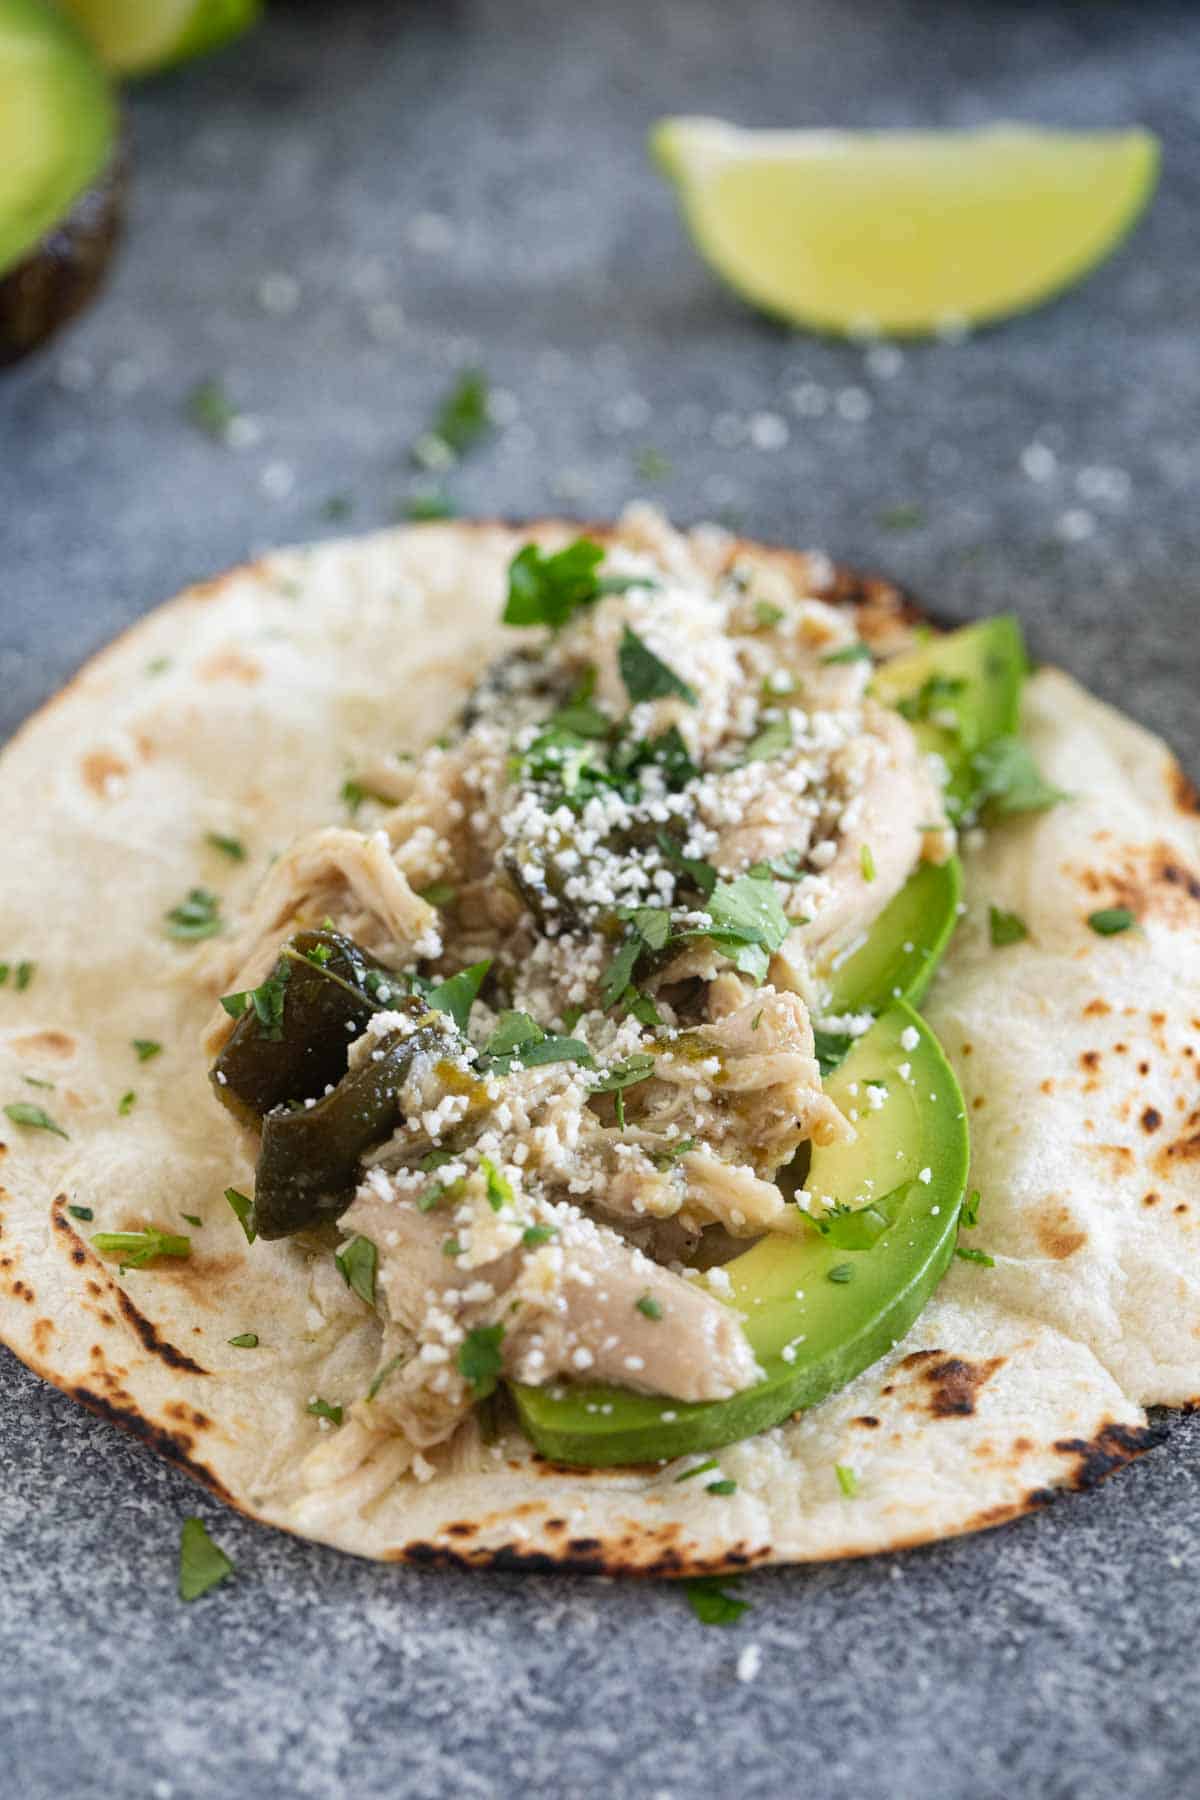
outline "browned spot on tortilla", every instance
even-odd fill
[[[83,1384],[71,1385],[64,1390],[90,1410],[129,1431],[142,1442],[199,1481],[223,1501],[238,1510],[243,1510],[235,1496],[229,1492],[212,1470],[191,1455],[195,1441],[185,1432],[167,1429],[142,1413],[135,1402],[116,1386],[110,1374],[106,1383],[101,1373],[99,1383],[110,1387],[110,1395],[106,1396]]]
[[[1015,1457],[1022,1457],[1032,1452],[1034,1447],[1032,1440],[1024,1436],[1019,1436],[1013,1441],[1012,1450]]]
[[[972,1104],[973,1111],[982,1109],[985,1104],[985,1096],[981,1094],[974,1097]]]
[[[974,1413],[977,1393],[1005,1362],[1004,1356],[974,1363],[962,1358],[950,1356],[934,1362],[922,1371],[921,1380],[930,1386],[929,1410],[934,1418],[943,1418],[968,1416]]]
[[[81,759],[80,770],[82,781],[91,792],[101,797],[107,796],[109,781],[126,777],[129,773],[128,765],[119,757],[112,752],[100,750],[88,753]]]
[[[35,1350],[40,1354],[45,1354],[50,1340],[55,1330],[54,1322],[47,1318],[40,1318],[34,1321],[32,1328],[32,1338]]]
[[[968,1058],[973,1052],[973,1046],[968,1042],[964,1042],[961,1046],[961,1055]]]
[[[211,1427],[212,1421],[202,1412],[183,1401],[175,1399],[165,1403],[163,1409],[166,1416],[183,1424],[190,1425],[200,1431]]]
[[[28,1304],[33,1304],[35,1299],[34,1291],[20,1278],[13,1282],[11,1291],[14,1297],[19,1299]]]
[[[1053,1447],[1058,1453],[1075,1458],[1077,1466],[1063,1486],[1075,1491],[1085,1491],[1093,1487],[1127,1462],[1164,1441],[1168,1433],[1161,1427],[1145,1427],[1109,1422],[1102,1426],[1092,1440],[1072,1439],[1057,1440]]]
[[[157,747],[153,739],[144,732],[137,732],[134,738],[135,746],[140,757],[145,761],[151,761],[157,753]]]
[[[209,681],[231,680],[246,685],[253,685],[262,678],[262,665],[235,649],[228,648],[213,653],[198,666],[197,672],[202,680]]]
[[[1082,1053],[1080,1057],[1081,1068],[1089,1072],[1095,1072],[1100,1066],[1101,1055],[1099,1051],[1091,1050]]]
[[[1148,1105],[1141,1114],[1141,1125],[1148,1134],[1157,1131],[1163,1122],[1161,1113],[1155,1108]]]
[[[1187,1203],[1181,1202],[1175,1206],[1174,1211],[1177,1214],[1187,1213]]]
[[[1183,813],[1200,814],[1200,795],[1195,786],[1178,763],[1173,758],[1169,766],[1168,781],[1175,804]]]
[[[1148,1192],[1144,1195],[1142,1203],[1144,1207],[1151,1208],[1159,1202],[1161,1196],[1154,1190]]]
[[[1180,1138],[1165,1146],[1157,1152],[1153,1160],[1155,1172],[1169,1177],[1178,1164],[1200,1160],[1200,1130]]]
[[[1114,1054],[1126,1054],[1129,1046],[1123,1042],[1118,1042],[1112,1046]]]
[[[207,1371],[166,1339],[162,1337],[157,1328],[137,1307],[121,1287],[114,1286],[116,1302],[127,1323],[132,1327],[146,1351],[172,1368],[206,1376]]]
[[[945,1356],[946,1352],[939,1348],[931,1348],[917,1351],[910,1353],[903,1358],[897,1366],[902,1369],[919,1368],[932,1360],[936,1360]]]
[[[1048,1096],[1053,1094],[1054,1090],[1054,1083],[1053,1078],[1046,1077],[1040,1084],[1041,1091]]]
[[[862,1415],[851,1420],[852,1424],[869,1429],[878,1429],[880,1424],[878,1417],[870,1415]]]
[[[474,1536],[477,1528],[472,1522],[460,1521],[449,1524],[443,1528],[445,1535],[460,1538],[466,1538]]]
[[[1051,1260],[1066,1260],[1087,1243],[1087,1232],[1077,1224],[1068,1206],[1061,1202],[1051,1208],[1053,1196],[1049,1196],[1046,1210],[1037,1215],[1034,1222],[1035,1235],[1042,1250]]]
[[[76,1040],[68,1034],[55,1028],[25,1034],[10,1041],[11,1045],[20,1055],[38,1055],[43,1054],[65,1059],[73,1055],[76,1049]]]
[[[567,1521],[560,1518],[553,1518],[546,1520],[543,1529],[547,1532],[553,1534],[559,1534],[567,1530]]]
[[[894,1384],[889,1383],[881,1388],[881,1395],[885,1397],[890,1396],[894,1391]]]
[[[103,1291],[99,1283],[90,1278],[85,1283],[86,1290],[92,1297],[99,1297]]]
[[[1147,1061],[1140,1061],[1137,1066],[1138,1072],[1143,1077],[1149,1074],[1150,1070],[1150,1063]]]
[[[1112,1011],[1111,1005],[1102,998],[1096,998],[1086,1004],[1083,1010],[1083,1017],[1096,1017],[1106,1015]]]
[[[1128,1173],[1135,1165],[1134,1153],[1127,1147],[1115,1144],[1098,1144],[1093,1146],[1088,1146],[1088,1153],[1106,1162],[1110,1172],[1116,1179]]]

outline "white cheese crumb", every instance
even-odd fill
[[[760,1647],[754,1642],[743,1647],[737,1660],[737,1677],[740,1682],[749,1683],[756,1679],[761,1669],[762,1655]]]

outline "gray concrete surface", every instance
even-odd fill
[[[1170,736],[1197,768],[1200,419],[1200,17],[1191,6],[768,0],[316,4],[275,7],[265,30],[223,56],[130,96],[137,176],[129,242],[105,300],[74,332],[0,385],[0,732],[10,729],[90,651],[160,598],[262,545],[379,524],[421,486],[407,453],[457,369],[477,361],[496,385],[505,426],[446,483],[465,511],[605,513],[648,491],[683,518],[718,514],[755,532],[887,567],[955,617],[1015,606],[1036,644]],[[754,1609],[735,1631],[703,1630],[670,1588],[408,1573],[372,1568],[242,1523],[5,1358],[0,1363],[0,1791],[29,1800],[335,1797],[812,1795],[815,1800],[1110,1800],[1129,1794],[1172,1800],[1200,1791],[1196,1635],[1199,1432],[1191,1425],[1104,1491],[1002,1533],[868,1564],[762,1576],[746,1584]],[[1162,133],[1167,161],[1158,201],[1130,244],[1079,293],[977,340],[886,355],[791,336],[747,313],[695,260],[642,150],[647,123],[670,110],[711,111],[755,123],[961,124],[1005,116],[1090,126],[1140,120]],[[173,1597],[178,1522],[194,1509],[236,1560],[239,1578],[192,1608]],[[214,445],[184,419],[184,396],[206,375],[219,374],[256,441],[240,450]],[[763,1651],[758,1680],[737,1681],[737,1652],[752,1641]],[[670,461],[665,479],[637,473],[647,449]]]

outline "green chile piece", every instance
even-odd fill
[[[346,1072],[349,1045],[382,1006],[407,1009],[414,1004],[380,965],[349,938],[330,930],[302,931],[283,948],[270,979],[285,977],[281,1030],[275,1037],[265,1033],[253,1005],[248,1005],[216,1058],[212,1075],[216,1095],[242,1122],[251,1125],[276,1106],[321,1095]]]
[[[267,1240],[284,1237],[340,1214],[351,1201],[364,1151],[385,1139],[401,1120],[400,1090],[415,1058],[436,1053],[446,1045],[447,1027],[444,1021],[431,1021],[406,1034],[397,1033],[381,1039],[374,1056],[343,1076],[334,1089],[313,1104],[276,1109],[264,1115],[255,1189],[255,1216],[259,1236]]]

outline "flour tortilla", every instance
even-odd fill
[[[1029,682],[1025,729],[1047,776],[1076,797],[1050,812],[1007,825],[967,858],[968,915],[928,1005],[969,1097],[983,1212],[968,1241],[995,1254],[994,1269],[957,1262],[908,1339],[849,1388],[780,1430],[720,1453],[737,1494],[717,1499],[652,1467],[588,1473],[543,1463],[517,1435],[484,1445],[470,1428],[433,1457],[432,1480],[394,1473],[385,1448],[361,1463],[353,1426],[335,1434],[305,1410],[312,1395],[346,1402],[363,1392],[375,1365],[378,1325],[323,1257],[310,1260],[293,1242],[247,1245],[222,1191],[253,1184],[242,1139],[211,1098],[197,1044],[214,996],[200,978],[206,951],[168,941],[162,918],[194,884],[217,890],[227,920],[247,906],[271,856],[299,833],[338,817],[345,776],[388,749],[419,747],[440,729],[497,645],[506,561],[530,532],[448,523],[277,555],[189,591],[124,636],[28,724],[0,761],[0,945],[6,958],[37,962],[29,987],[0,989],[0,1102],[43,1102],[70,1139],[0,1123],[0,1333],[31,1369],[138,1435],[245,1513],[358,1554],[389,1560],[670,1575],[868,1554],[993,1525],[1091,1484],[1157,1441],[1143,1410],[1200,1396],[1200,1079],[1200,824],[1194,795],[1162,745],[1053,670]],[[737,554],[772,561],[810,590],[855,608],[865,633],[885,642],[914,617],[897,590],[848,578],[825,561],[740,545]],[[151,1225],[191,1234],[192,1258],[119,1274],[89,1248],[90,1233]],[[1030,939],[999,951],[988,943],[988,903],[1020,912]],[[1106,939],[1088,930],[1086,915],[1111,904],[1133,907],[1142,928]],[[209,831],[240,837],[249,851],[240,865],[205,843]],[[139,1065],[132,1039],[160,1040],[163,1053]],[[858,1496],[842,1495],[835,1465],[856,1470]],[[529,528],[560,544],[577,528]],[[236,1349],[227,1340],[252,1330],[260,1347]]]

